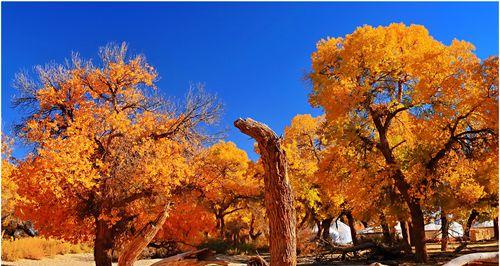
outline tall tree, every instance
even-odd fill
[[[178,107],[155,95],[156,88],[154,84],[157,75],[153,67],[147,64],[143,56],[127,57],[127,48],[124,44],[120,46],[109,45],[100,50],[101,65],[97,66],[73,56],[71,64],[37,67],[38,80],[31,79],[25,74],[18,75],[16,85],[22,94],[13,102],[19,106],[29,108],[29,115],[18,128],[20,137],[35,145],[36,151],[19,167],[23,170],[18,178],[19,192],[29,200],[19,207],[19,214],[33,221],[41,233],[75,241],[86,239],[94,241],[94,256],[96,265],[111,265],[111,255],[113,250],[123,251],[127,259],[121,260],[121,264],[132,264],[140,251],[154,235],[167,215],[174,189],[183,184],[183,179],[190,174],[190,153],[206,138],[199,130],[199,124],[214,122],[220,106],[213,97],[199,93],[189,93],[183,107]]]
[[[495,144],[497,140],[498,116],[498,60],[495,56],[482,61],[473,53],[473,46],[467,42],[454,40],[450,45],[445,45],[432,38],[424,27],[416,25],[392,24],[386,27],[363,26],[343,38],[330,38],[319,42],[312,58],[313,69],[310,75],[313,87],[309,102],[324,109],[327,121],[355,121],[359,124],[350,132],[338,132],[356,136],[366,144],[374,147],[383,160],[389,176],[406,203],[411,215],[417,262],[427,261],[424,230],[423,199],[436,182],[435,171],[452,151],[463,155],[478,146]]]

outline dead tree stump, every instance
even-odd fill
[[[272,266],[296,265],[296,216],[293,204],[293,198],[292,189],[289,180],[287,170],[288,166],[284,151],[281,146],[281,138],[266,125],[248,118],[244,120],[240,118],[234,122],[235,127],[245,134],[253,138],[257,141],[259,150],[265,171],[264,181],[265,187],[265,196],[266,212],[269,219],[270,237],[270,261]]]

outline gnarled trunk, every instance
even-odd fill
[[[441,251],[445,251],[447,250],[449,235],[448,233],[449,229],[449,223],[445,212],[442,208],[441,213]]]
[[[266,210],[270,225],[270,245],[271,265],[296,265],[296,218],[295,209],[293,205],[293,195],[287,172],[288,167],[284,151],[281,145],[281,140],[268,126],[250,119],[239,119],[234,122],[235,127],[245,134],[253,138],[257,141],[265,172],[264,180],[265,188],[265,198]]]
[[[143,227],[133,238],[126,246],[120,256],[118,260],[118,266],[131,266],[134,264],[138,257],[144,249],[154,237],[165,222],[169,212],[170,208],[170,204],[167,204],[163,209],[159,215],[154,220]]]
[[[94,243],[94,260],[97,266],[112,266],[113,237],[112,232],[106,222],[101,220],[96,220],[96,233]]]

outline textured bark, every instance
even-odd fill
[[[293,195],[287,172],[288,167],[284,151],[281,145],[281,139],[267,126],[248,118],[246,119],[239,119],[234,122],[235,127],[245,134],[253,138],[257,141],[259,150],[261,156],[265,171],[264,181],[265,185],[265,202],[267,215],[269,219],[270,237],[270,245],[271,265],[296,265],[296,218],[295,209],[293,205]]]
[[[356,229],[355,228],[355,221],[351,211],[346,209],[345,214],[348,221],[349,229],[350,227],[350,232],[354,247],[356,245],[358,245]]]
[[[447,213],[443,210],[441,210],[441,251],[446,251],[448,246],[448,242],[449,236],[448,232],[449,228],[449,223],[446,214]]]
[[[499,232],[498,217],[493,219],[494,229],[494,238],[495,240],[499,240]]]
[[[144,249],[154,237],[165,222],[169,212],[170,204],[167,204],[163,209],[159,215],[153,221],[149,223],[140,230],[127,245],[118,260],[118,266],[131,266],[134,264],[138,257]]]
[[[96,220],[96,236],[94,242],[94,259],[97,266],[112,266],[113,239],[112,232],[105,221]]]
[[[398,221],[400,222],[402,238],[405,252],[409,254],[412,253],[411,244],[410,242],[408,229],[407,222],[401,219]]]

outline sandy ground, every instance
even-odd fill
[[[30,260],[24,259],[13,262],[2,262],[1,266],[53,266],[64,266],[68,265],[75,266],[82,266],[95,265],[92,253],[83,253],[81,254],[74,254],[58,255],[53,258],[46,258],[39,260]],[[134,266],[148,266],[161,260],[162,259],[148,259],[146,260],[140,260],[135,263]],[[247,264],[231,263],[230,262],[229,266],[234,266],[245,265]],[[114,266],[118,263],[113,263]]]
[[[24,259],[13,262],[2,262],[2,265],[9,266],[61,266],[65,265],[78,266],[82,266],[95,265],[93,259],[93,255],[89,253],[84,253],[80,254],[74,254],[58,255],[53,258],[45,258],[41,260],[28,260]],[[162,259],[150,259],[148,260],[142,260],[138,261],[133,265],[140,266],[148,266]],[[113,265],[117,265],[117,263],[113,263]]]
[[[93,256],[91,253],[84,253],[82,254],[75,254],[59,255],[53,258],[45,258],[41,260],[27,260],[25,259],[14,262],[2,262],[2,266],[53,266],[51,265],[60,266],[66,265],[75,266],[94,265]],[[449,250],[448,252],[440,252],[440,243],[428,243],[427,246],[428,251],[431,258],[432,264],[419,264],[422,265],[441,265],[453,258],[452,251],[455,246],[459,244],[455,243],[450,243]],[[498,242],[492,241],[487,241],[480,243],[471,243],[468,248],[463,254],[479,252],[498,252]],[[245,261],[249,258],[243,255],[231,256],[217,255],[218,258],[228,261]],[[338,261],[330,265],[366,265],[366,261],[360,262],[362,261],[351,260],[353,261]],[[149,259],[147,260],[139,260],[133,265],[138,266],[148,266],[162,259]],[[246,265],[239,263],[230,263],[229,266]],[[415,265],[414,263],[406,262],[399,265]],[[384,261],[383,263],[394,265],[395,261],[387,262],[389,261]],[[312,265],[304,261],[300,264]],[[115,262],[113,265],[117,265]]]

